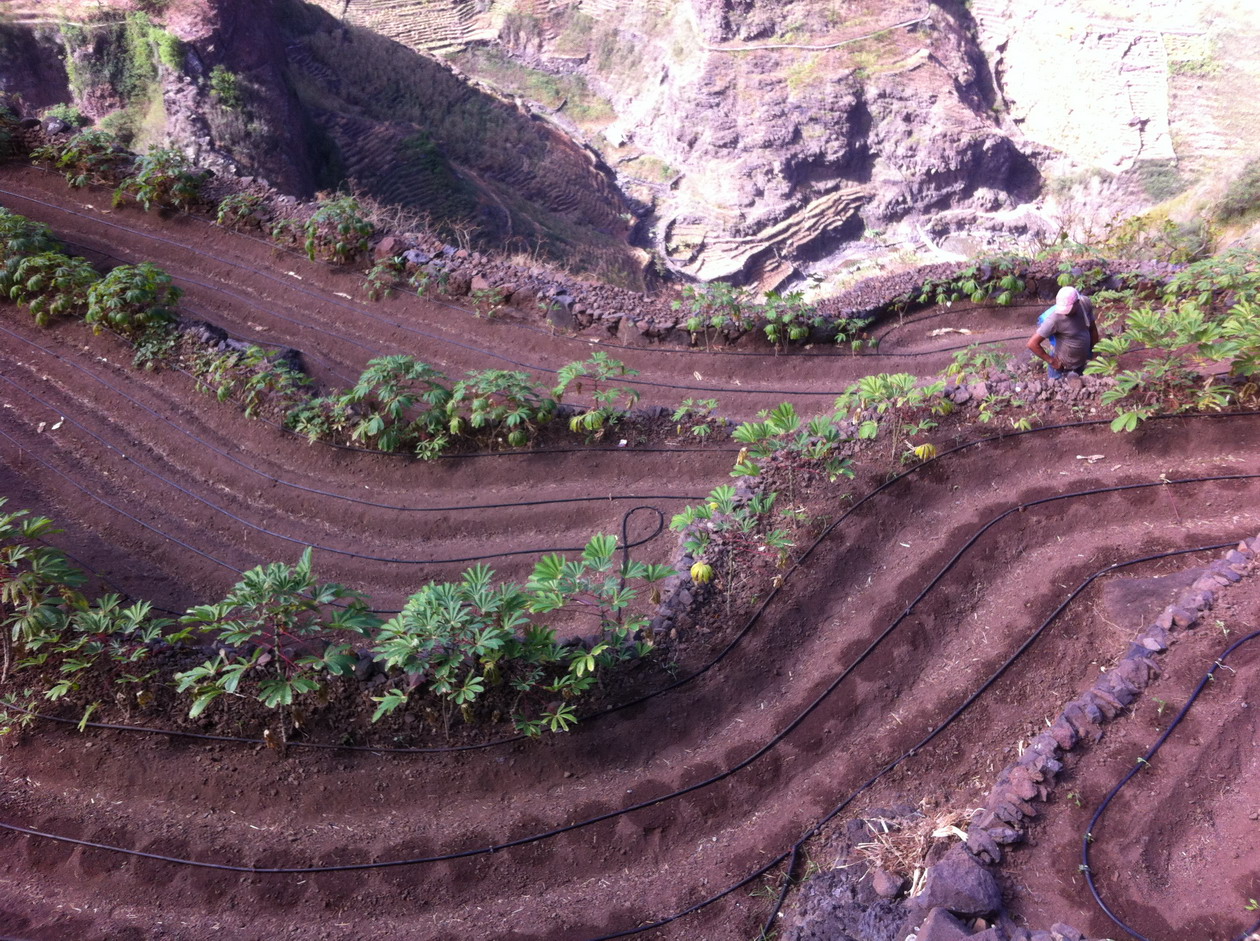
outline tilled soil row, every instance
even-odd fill
[[[204,856],[219,858],[234,847],[275,848],[252,838],[252,826],[278,828],[295,813],[313,815],[326,799],[338,803],[337,820],[357,837],[326,831],[252,863],[326,860],[339,851],[376,858],[476,848],[615,809],[640,796],[653,798],[736,763],[773,738],[863,645],[956,550],[977,525],[1007,507],[1009,496],[962,486],[983,466],[1024,502],[1060,490],[1102,485],[1096,469],[1065,455],[1099,443],[1096,429],[1038,435],[1039,443],[1064,455],[1030,475],[1019,440],[989,447],[941,468],[896,496],[899,523],[879,505],[857,514],[793,582],[770,618],[731,659],[688,690],[682,715],[675,695],[652,701],[617,720],[593,724],[568,740],[510,750],[488,761],[472,755],[407,769],[357,769],[358,759],[320,768],[321,761],[279,764],[269,786],[259,767],[236,756],[232,771],[247,767],[255,788],[230,803],[240,822],[209,838],[223,812],[222,781],[208,777],[171,792],[162,773],[130,782],[142,806],[216,806],[215,825],[205,824]],[[1006,605],[997,598],[965,617],[996,558],[1005,561],[1004,583],[1028,589],[1033,611],[1058,595],[1042,579],[1067,580],[1056,548],[1058,536],[1072,535],[1076,552],[1106,554],[1149,532],[1145,521],[1163,490],[1154,487],[1138,496],[1109,494],[1049,505],[1030,530],[1031,509],[998,525],[842,687],[765,757],[723,783],[537,844],[468,861],[431,864],[424,872],[449,873],[455,884],[436,876],[444,902],[429,897],[409,914],[395,910],[387,917],[406,920],[431,911],[440,927],[425,936],[504,936],[529,924],[525,937],[593,937],[604,925],[628,926],[629,907],[596,919],[571,917],[575,909],[588,912],[593,896],[573,893],[615,879],[617,901],[644,899],[633,917],[685,907],[706,889],[745,875],[872,771],[911,745],[1018,639]],[[1207,420],[1150,429],[1144,442],[1108,437],[1112,450],[1125,478],[1176,476],[1177,443],[1202,434],[1204,451],[1237,433]],[[323,894],[363,912],[391,897],[389,870],[370,876],[319,876]],[[731,907],[747,907],[743,896],[683,924],[681,936],[740,937],[750,928]],[[343,806],[326,793],[366,771],[389,796]],[[257,876],[279,908],[298,905],[307,894],[277,877]],[[1023,704],[992,707],[1004,720],[998,738],[1029,721]],[[1055,657],[1075,665],[1081,653],[1069,626]],[[27,821],[66,823],[68,817],[46,806],[29,808]],[[1209,529],[1236,525],[1234,508],[1200,522]],[[123,818],[110,826],[134,838],[151,831]],[[1210,495],[1239,494],[1236,484],[1194,484]],[[442,806],[441,814],[408,814],[402,807]],[[179,883],[201,883],[204,873],[180,871]],[[73,771],[40,791],[67,790]],[[187,751],[174,745],[166,761],[187,762]],[[403,924],[373,920],[382,937]],[[652,861],[624,871],[627,854]],[[1235,473],[1246,454],[1220,466]],[[925,667],[944,661],[952,668],[945,674]],[[990,626],[979,638],[970,627],[976,621]],[[400,824],[416,838],[397,842]],[[1162,447],[1166,456],[1152,464],[1148,454]],[[1028,547],[1030,531],[1037,533],[1039,551]],[[697,874],[680,886],[677,871]],[[476,921],[462,909],[481,905]]]
[[[6,398],[16,407],[5,412],[6,430],[36,458],[47,460],[86,486],[178,540],[189,542],[226,563],[213,585],[231,584],[237,571],[265,562],[295,557],[307,544],[330,548],[315,554],[322,574],[373,592],[384,606],[431,578],[451,578],[481,556],[497,570],[516,576],[529,570],[541,552],[580,548],[595,531],[619,534],[623,515],[637,505],[656,505],[666,516],[701,498],[734,460],[725,450],[698,451],[684,441],[676,450],[576,449],[570,454],[506,454],[429,463],[313,445],[196,393],[190,381],[176,373],[148,374],[117,363],[127,353],[109,338],[94,338],[73,325],[53,335],[18,322],[4,328]],[[635,555],[666,562],[672,540],[666,531]],[[656,518],[633,518],[631,540],[650,535]],[[82,503],[63,488],[56,504],[69,508]],[[42,484],[50,488],[58,478],[45,473]]]
[[[394,353],[412,354],[455,376],[478,368],[524,369],[550,385],[558,368],[602,348],[597,338],[554,336],[531,324],[479,317],[456,305],[401,294],[377,303],[358,302],[363,278],[357,272],[333,269],[189,216],[162,217],[132,208],[114,209],[107,217],[90,209],[109,198],[104,191],[68,191],[59,179],[29,168],[11,168],[0,174],[0,197],[9,208],[44,223],[78,247],[130,262],[153,261],[176,277],[188,292],[187,304],[198,314],[235,334],[294,348],[306,353],[315,372],[330,380],[356,374],[371,356]],[[779,356],[661,349],[618,348],[614,356],[642,375],[619,383],[637,389],[646,403],[671,407],[683,398],[718,397],[723,414],[740,421],[791,396],[805,409],[823,410],[852,381],[871,372],[936,372],[949,363],[953,351],[969,343],[1005,340],[1031,332],[1036,313],[1025,309],[967,309],[934,320],[936,330],[955,322],[971,334],[914,335],[908,344],[894,330],[896,353],[872,356],[803,350]]]

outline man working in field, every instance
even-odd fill
[[[1081,374],[1099,338],[1092,302],[1071,286],[1059,289],[1055,305],[1043,313],[1034,332],[1026,344],[1030,351],[1049,365],[1049,377],[1058,379],[1069,373]],[[1050,352],[1046,352],[1043,345],[1046,339],[1052,340]]]

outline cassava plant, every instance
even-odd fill
[[[558,382],[552,392],[558,404],[568,392],[585,393],[593,402],[570,420],[570,429],[575,432],[587,432],[599,438],[607,427],[620,419],[639,400],[639,394],[632,389],[611,385],[615,381],[631,378],[638,375],[637,371],[599,351],[586,361],[569,363],[558,371]]]
[[[446,407],[451,395],[443,374],[428,364],[406,355],[393,355],[371,360],[355,386],[340,397],[340,404],[361,416],[351,429],[351,439],[369,444],[384,451],[411,449],[424,458],[435,457],[448,444]]]
[[[150,329],[168,324],[176,318],[175,306],[184,292],[174,285],[170,275],[155,265],[146,262],[138,265],[122,265],[117,267],[90,288],[85,319],[97,332],[106,328],[114,330],[130,338],[135,338]]]
[[[83,606],[83,597],[79,590],[86,580],[82,572],[72,565],[63,553],[45,543],[47,538],[60,532],[48,518],[30,515],[26,510],[3,512],[8,499],[0,496],[0,641],[3,645],[3,667],[0,671],[0,680],[6,678],[15,656],[25,653],[33,643],[56,633],[67,605]]]
[[[390,677],[390,689],[373,698],[377,705],[374,721],[403,708],[422,685],[441,702],[447,726],[456,708],[466,721],[475,721],[475,708],[486,696],[494,696],[513,717],[518,729],[534,736],[545,730],[566,732],[576,721],[575,701],[596,683],[600,670],[628,657],[647,655],[651,641],[632,642],[633,634],[647,627],[647,617],[630,615],[628,609],[642,590],[631,583],[653,586],[674,573],[668,567],[634,562],[616,567],[617,539],[599,534],[590,541],[578,560],[552,555],[540,559],[526,585],[494,585],[492,570],[480,565],[466,571],[458,583],[430,583],[410,598],[399,615],[384,624],[371,651]],[[560,644],[555,628],[544,622],[561,613],[586,619],[597,628],[595,640],[584,644]]]
[[[109,133],[96,129],[88,129],[80,132],[65,140],[56,139],[32,152],[32,157],[36,162],[48,164],[62,173],[71,186],[77,188],[96,182],[114,183],[123,178],[130,169],[131,157]]]
[[[119,207],[127,197],[135,199],[148,211],[154,204],[182,210],[190,209],[199,203],[207,175],[205,171],[192,165],[184,155],[174,150],[158,148],[136,158],[134,173],[125,178],[114,191],[113,204]]]
[[[319,207],[304,226],[304,248],[310,260],[321,258],[336,264],[350,264],[368,251],[374,227],[363,215],[360,205],[354,198],[344,196],[322,202]]]
[[[320,584],[315,580],[309,547],[295,564],[273,563],[250,569],[220,603],[192,607],[180,621],[192,630],[207,636],[219,645],[218,653],[195,668],[175,674],[178,691],[192,693],[191,717],[196,717],[223,695],[251,696],[269,708],[292,707],[299,698],[319,691],[325,676],[344,676],[353,670],[357,658],[349,644],[340,640],[328,642],[329,635],[368,635],[379,623],[359,594],[337,583]]]
[[[450,398],[445,405],[450,433],[454,435],[467,435],[476,432],[505,432],[508,446],[522,447],[528,444],[540,426],[553,417],[557,403],[535,384],[527,374],[519,371],[487,370],[470,373],[452,387]]]
[[[46,327],[56,318],[64,316],[85,315],[89,304],[89,293],[92,287],[100,281],[100,275],[85,259],[56,252],[44,252],[21,258],[4,280],[9,283],[8,298],[16,303],[26,306],[39,326]]]

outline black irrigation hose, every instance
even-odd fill
[[[826,354],[806,353],[802,351],[786,352],[737,351],[717,349],[692,349],[661,346],[648,348],[600,342],[598,348],[640,352],[686,354],[710,357],[715,356],[777,357],[782,356],[809,359],[907,358],[937,355],[978,346],[992,345],[1025,338],[1024,334],[1015,335],[922,351],[880,352],[879,346],[885,338],[904,326],[899,322],[873,340],[874,350],[866,352],[838,352]],[[299,328],[318,332],[335,339],[343,340],[368,352],[383,353],[381,347],[370,347],[343,334],[283,315],[248,297],[215,284],[172,273],[172,279],[233,298],[255,309]],[[550,338],[580,342],[589,347],[593,341],[587,338],[558,335],[529,324],[506,321],[500,322],[515,329],[524,329]],[[107,251],[59,237],[59,241],[78,250],[111,259],[124,264],[129,262],[119,256]],[[964,313],[974,310],[990,310],[994,308],[976,305],[914,319],[915,324],[950,313]],[[428,303],[467,314],[466,308],[426,298]],[[257,345],[279,347],[287,345],[237,336]],[[1044,308],[1043,304],[1030,305],[1012,305],[1005,309]],[[209,321],[209,316],[180,304],[189,313]],[[335,372],[331,358],[323,354],[315,355]],[[343,381],[354,383],[343,375]],[[304,349],[303,355],[311,355]]]
[[[859,499],[821,533],[783,575],[783,585],[828,536],[863,505],[894,485],[919,472],[930,464],[976,446],[1050,431],[1107,424],[1107,419],[1067,423],[999,434],[963,443],[941,453],[931,461],[910,468],[888,480]],[[585,723],[620,712],[687,685],[709,672],[727,657],[746,637],[781,590],[782,586],[772,589],[740,630],[713,659],[692,673],[639,697],[582,717],[581,721]],[[383,748],[368,746],[333,745],[297,741],[289,742],[290,746],[321,749],[408,754],[415,753],[439,753],[475,750],[511,744],[524,740],[525,736],[515,735],[480,744],[429,748]],[[205,736],[195,733],[143,727],[121,726],[88,722],[85,727],[177,737],[202,738],[251,745],[266,744],[263,740],[238,737]],[[1229,417],[1260,417],[1260,412],[1235,412],[1184,416],[1156,416],[1151,420],[1166,420],[1176,418],[1207,419]],[[29,713],[49,721],[79,725],[78,721]]]
[[[1090,864],[1091,847],[1095,839],[1094,833],[1099,823],[1112,801],[1140,770],[1149,766],[1152,760],[1187,715],[1199,697],[1212,680],[1216,672],[1236,649],[1260,636],[1260,629],[1234,641],[1218,656],[1167,728],[1149,749],[1111,790],[1098,807],[1092,817],[1082,840],[1082,863],[1080,867],[1094,900],[1106,915],[1119,927],[1141,941],[1150,940],[1115,914],[1102,898],[1095,882],[1093,869]],[[1260,920],[1255,925],[1238,936],[1234,941],[1246,941],[1260,931]]]
[[[400,512],[452,512],[468,510],[498,509],[588,502],[610,502],[616,500],[651,499],[697,501],[704,498],[698,496],[676,495],[612,495],[605,497],[582,497],[489,504],[470,504],[434,507],[421,507],[383,503],[335,493],[295,483],[272,476],[178,425],[148,406],[140,402],[121,389],[75,362],[0,325],[0,333],[5,334],[42,352],[86,375],[138,408],[217,455],[270,482],[306,493],[369,507],[393,510]]]
[[[873,358],[922,356],[968,348],[973,345],[990,345],[1004,340],[985,341],[930,351],[885,354],[878,351],[878,341],[892,331],[887,331],[876,340],[877,350],[860,354],[836,352],[832,353],[810,353],[797,349],[790,356],[809,359],[867,357]],[[305,262],[311,261],[306,255],[276,242],[258,237],[250,233],[225,227],[194,213],[162,207],[166,210],[198,223],[251,241],[275,251],[285,252]],[[784,354],[777,351],[741,351],[725,349],[699,349],[662,346],[651,350],[652,354],[753,357],[776,357]],[[501,322],[514,329],[521,329],[569,342],[579,343],[588,346],[593,342],[591,338],[555,333],[527,323],[508,321]],[[28,200],[58,211],[79,215],[85,215],[32,197],[0,189],[0,193]],[[469,313],[467,307],[425,297],[428,303],[465,314]],[[615,344],[600,341],[600,348],[643,352],[645,348],[624,344]],[[1004,309],[1022,309],[1043,308],[1044,304],[1007,305]],[[30,168],[49,175],[57,175],[54,171],[32,164]],[[147,237],[147,233],[119,225],[126,231]],[[994,309],[981,305],[973,305],[961,310]],[[87,250],[110,257],[118,258],[97,248]],[[59,239],[67,244],[78,244],[63,239]],[[182,278],[192,284],[198,282]]]
[[[297,875],[382,869],[447,861],[492,854],[552,838],[674,800],[730,778],[771,751],[812,714],[908,615],[988,530],[1011,515],[1025,509],[1064,500],[1166,485],[1165,481],[1100,488],[1042,498],[1009,508],[988,522],[965,543],[902,613],[799,714],[751,755],[723,771],[688,786],[660,796],[542,832],[485,847],[425,857],[319,867],[253,867],[194,860],[87,841],[0,822],[0,829],[130,856],[204,869],[266,875]],[[966,711],[1030,646],[1084,588],[1100,575],[1093,576],[1068,597],[1041,627],[973,694],[928,736],[878,773],[808,831],[798,844],[803,843],[876,781],[917,752]],[[732,892],[789,856],[786,852],[758,872],[711,899],[687,910],[693,912]],[[1191,478],[1168,483],[1188,483],[1260,478],[1260,474]],[[1233,544],[1223,544],[1158,554],[1109,567],[1106,571],[1128,564]],[[641,933],[683,916],[678,914],[666,920],[618,934],[601,936],[597,941]]]
[[[522,549],[464,557],[436,559],[414,559],[373,555],[329,546],[290,536],[252,522],[178,484],[147,465],[137,460],[73,418],[64,416],[60,410],[6,376],[0,376],[0,381],[8,383],[33,400],[58,415],[62,415],[62,420],[76,427],[107,449],[116,452],[121,459],[194,501],[198,502],[234,522],[258,533],[290,543],[300,545],[331,554],[359,560],[388,564],[414,566],[469,563],[490,559],[537,555],[555,552],[580,552],[583,547],[550,547]],[[664,528],[663,513],[661,523],[653,534],[627,548],[637,548],[656,538]]]
[[[1002,665],[942,723],[929,732],[927,736],[884,768],[854,791],[804,834],[793,848],[794,854],[824,826],[845,810],[855,799],[930,742],[963,713],[1002,676],[1005,672],[1084,591],[1097,580],[1120,569],[1172,557],[1225,548],[1236,544],[1237,540],[1169,551],[1133,558],[1112,564],[1094,573],[1078,585],[1050,615]],[[766,923],[766,932],[771,928],[792,884],[792,869],[789,868],[776,904]]]
[[[245,570],[226,562],[135,517],[109,501],[93,493],[73,478],[28,449],[6,432],[0,429],[0,436],[16,446],[20,454],[28,455],[46,469],[52,472],[99,504],[151,531],[158,536],[180,547],[191,551],[239,576],[244,574]],[[583,547],[532,550],[521,550],[464,559],[442,560],[455,563],[526,554],[541,554],[549,552],[581,552]],[[637,548],[655,539],[664,530],[664,514],[656,510],[660,516],[656,530],[648,536],[633,544],[632,548]],[[380,615],[397,615],[402,611],[394,609],[373,609],[372,613]],[[294,542],[302,543],[303,541],[280,535],[279,538]],[[409,562],[403,564],[430,564],[423,562]],[[7,377],[0,376],[0,378],[8,382]],[[369,751],[378,749],[364,748]],[[626,523],[623,516],[623,528]],[[247,523],[245,525],[258,529]],[[172,485],[179,489],[178,485]]]
[[[331,296],[296,285],[268,272],[205,252],[182,243],[73,210],[63,208],[49,202],[0,188],[0,194],[26,200],[80,218],[89,218],[104,226],[114,228],[246,271],[290,288],[304,295],[407,333],[500,361],[519,368],[552,375],[559,374],[559,369],[523,362],[484,347],[480,347],[404,324],[372,313],[362,304],[348,303],[335,295]],[[792,389],[745,388],[738,386],[713,386],[685,385],[625,377],[617,378],[618,384],[687,391],[732,394],[823,396],[833,397],[842,393],[844,389],[819,391]],[[327,329],[304,324],[308,328],[334,336],[341,336]]]

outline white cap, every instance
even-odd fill
[[[1066,313],[1070,311],[1072,307],[1079,297],[1079,292],[1074,287],[1062,287],[1058,292],[1056,298],[1055,310],[1059,313]]]

